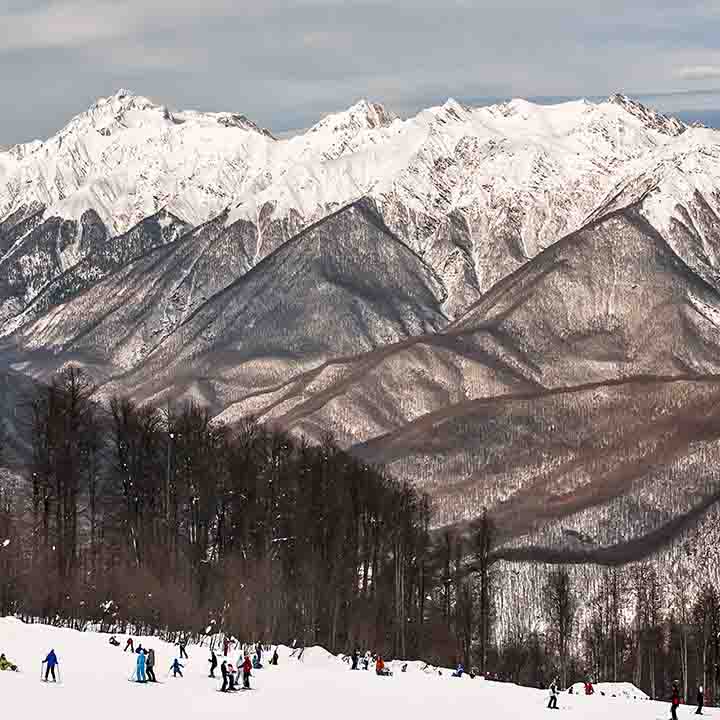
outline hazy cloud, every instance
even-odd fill
[[[678,73],[678,76],[683,79],[690,80],[699,80],[720,79],[720,65],[700,65],[681,68]]]
[[[96,99],[124,86],[173,107],[239,110],[277,131],[307,126],[327,110],[343,108],[363,96],[382,102],[403,115],[451,97],[478,102],[490,97],[599,96],[619,90],[633,94],[682,92],[703,89],[720,78],[717,39],[720,35],[720,15],[717,2],[697,0],[502,0],[225,0],[0,0],[0,85],[4,99],[0,122],[0,144],[46,136]]]

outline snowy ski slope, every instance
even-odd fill
[[[156,673],[163,685],[139,685],[127,681],[134,669],[134,657],[108,644],[109,635],[79,632],[40,625],[26,625],[12,618],[0,618],[0,650],[20,665],[22,673],[0,672],[0,693],[4,717],[22,717],[28,720],[55,718],[122,720],[131,717],[187,719],[214,717],[237,717],[251,712],[255,718],[332,720],[358,720],[369,717],[432,720],[472,716],[530,720],[547,716],[547,692],[479,679],[453,679],[447,670],[442,675],[421,673],[421,663],[411,663],[406,674],[397,671],[391,678],[379,678],[372,672],[351,672],[347,665],[320,648],[307,648],[303,662],[288,658],[290,650],[280,647],[280,666],[254,671],[253,692],[230,694],[217,693],[218,683],[208,678],[208,650],[191,644],[183,680],[165,677],[177,648],[155,639],[140,638],[144,647],[154,647],[157,657]],[[560,709],[582,719],[655,720],[669,718],[669,704],[596,695],[590,697],[561,694]],[[40,662],[52,647],[57,652],[61,665],[62,684],[56,685],[39,682]],[[695,708],[680,708],[679,717],[689,716]],[[720,710],[705,710],[709,718],[720,718]],[[124,646],[125,636],[118,636]]]

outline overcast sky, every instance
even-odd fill
[[[706,119],[720,116],[720,0],[392,0],[107,0],[0,0],[0,145],[47,136],[97,99],[122,87],[177,109],[235,110],[276,131],[307,127],[327,112],[343,108],[362,97],[378,101],[403,116],[451,97],[481,105],[487,98],[571,96],[603,96],[619,90],[637,96],[648,96],[664,110],[705,114]]]

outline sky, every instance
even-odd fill
[[[241,112],[276,133],[307,127],[329,112],[344,109],[362,97],[382,104],[403,117],[452,97],[476,105],[513,97],[541,99],[606,96],[618,90],[680,116],[720,126],[720,0],[320,0],[0,0],[0,146],[47,137],[99,98],[123,88],[175,109],[225,110]]]

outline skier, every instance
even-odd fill
[[[357,649],[354,649],[351,657],[352,659],[352,664],[351,669],[353,670],[358,670],[359,653]]]
[[[217,657],[213,650],[211,650],[211,656],[209,660],[210,666],[209,678],[215,678],[214,673],[218,665]]]
[[[589,679],[585,684],[585,694],[589,696],[594,694],[594,688],[592,682],[593,681]]]
[[[18,667],[7,659],[4,653],[0,655],[0,671],[11,671],[18,672]]]
[[[129,650],[134,653],[135,652],[134,647],[134,643],[132,637],[129,637],[127,640],[126,645],[123,652],[127,652],[129,648]]]
[[[557,678],[554,678],[549,688],[550,692],[550,697],[548,705],[548,709],[558,709],[558,691]]]
[[[184,666],[180,664],[178,659],[176,658],[170,668],[173,673],[173,677],[175,678],[179,675],[182,679],[183,675],[181,670]]]
[[[222,679],[223,681],[221,689],[222,692],[228,692],[228,664],[226,659],[224,659],[220,667]]]
[[[149,649],[146,660],[146,668],[145,668],[147,679],[151,682],[155,683],[158,682],[154,673],[155,657],[155,653],[154,649]]]
[[[53,682],[57,682],[57,680],[55,672],[55,668],[59,663],[56,655],[54,649],[51,650],[43,662],[46,666],[45,676],[44,679],[47,683],[49,675],[52,675]]]
[[[259,641],[256,645],[256,654],[258,665],[258,667],[262,667],[262,645]]]
[[[276,647],[273,653],[273,655],[270,662],[271,665],[277,666],[278,664],[279,657],[278,652],[278,648]]]
[[[145,651],[141,649],[137,654],[136,678],[136,682],[143,683],[147,682],[147,679],[145,671],[146,665],[146,658]]]
[[[390,676],[391,674],[390,670],[386,668],[382,658],[379,654],[376,661],[376,674],[379,676]]]
[[[109,644],[110,644],[115,647],[119,646],[121,644],[120,643],[114,635],[109,639]]]
[[[179,642],[180,658],[189,659],[188,655],[186,651],[187,641],[188,643],[187,637],[182,637]]]
[[[369,668],[370,663],[371,659],[371,656],[370,651],[366,651],[366,652],[363,658],[363,668],[366,672]]]
[[[680,704],[679,684],[677,680],[673,682],[672,690],[671,705],[671,714],[672,720],[677,720],[677,709]]]
[[[245,655],[244,661],[242,665],[243,677],[243,689],[250,689],[250,679],[252,667],[250,659],[248,655]]]
[[[462,663],[459,663],[456,670],[452,675],[452,677],[454,677],[461,678],[464,672],[464,667]]]
[[[702,685],[698,686],[697,699],[697,704],[698,706],[695,714],[702,715],[702,711],[704,704],[704,690]]]

